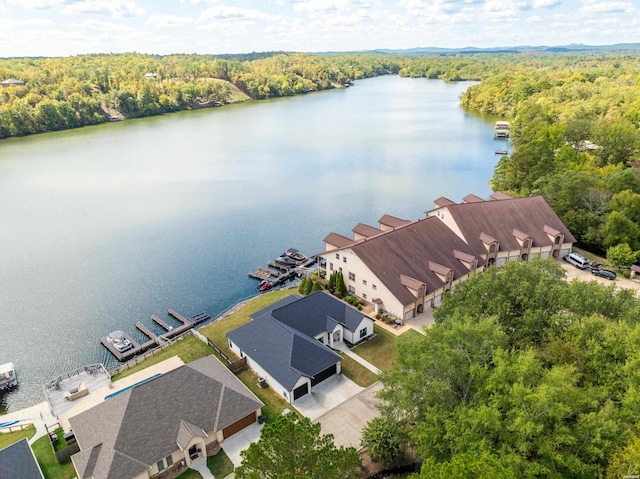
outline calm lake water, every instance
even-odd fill
[[[0,142],[0,363],[11,361],[16,365],[20,382],[19,389],[0,397],[0,406],[12,411],[44,400],[42,385],[54,377],[91,362],[117,363],[98,340],[114,329],[123,329],[142,341],[134,326],[138,320],[160,332],[149,319],[153,313],[165,318],[169,306],[188,316],[205,310],[214,317],[239,300],[255,295],[257,282],[246,275],[292,246],[309,255],[323,250],[323,239],[331,230],[348,236],[359,221],[374,225],[384,213],[415,220],[442,194],[457,202],[469,192],[487,198],[498,145],[493,139],[493,119],[467,112],[458,106],[459,95],[471,84],[386,76],[357,82],[353,88],[109,124]]]

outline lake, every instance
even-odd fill
[[[160,333],[150,320],[152,313],[164,318],[169,307],[187,316],[204,311],[215,317],[237,301],[255,295],[257,282],[246,275],[292,246],[309,255],[324,251],[323,239],[331,230],[348,236],[359,221],[375,226],[383,213],[416,220],[442,195],[459,202],[468,192],[488,198],[498,144],[493,138],[493,119],[459,108],[459,95],[473,83],[384,76],[355,82],[353,87],[276,100],[254,102],[0,141],[0,364],[11,360],[16,366],[20,383],[17,390],[0,397],[0,408],[13,410],[44,401],[42,385],[59,375],[89,363],[102,362],[110,368],[117,362],[98,340],[114,329],[123,329],[139,340],[147,340],[134,329],[138,320]]]

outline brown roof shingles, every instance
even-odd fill
[[[455,221],[467,241],[476,253],[481,254],[487,251],[480,238],[489,236],[499,242],[501,250],[517,250],[521,248],[514,234],[514,230],[520,230],[532,238],[534,246],[550,245],[553,241],[548,234],[549,228],[556,230],[564,235],[564,242],[575,242],[575,238],[541,196],[534,197],[505,199],[504,200],[448,206],[448,211]]]
[[[324,238],[324,242],[328,245],[338,249],[343,248],[352,244],[354,240],[345,236],[332,232]]]
[[[351,246],[353,251],[396,298],[405,304],[410,304],[416,297],[402,284],[401,274],[426,284],[428,292],[438,289],[444,284],[437,274],[430,270],[429,265],[430,260],[454,270],[454,279],[469,274],[469,269],[454,256],[454,249],[473,256],[473,250],[438,218],[434,216],[416,221]],[[483,260],[479,259],[479,266],[483,265]]]
[[[359,223],[352,229],[353,233],[368,238],[376,235],[381,233],[382,231],[379,229],[363,223]]]
[[[390,228],[395,228],[407,224],[411,222],[410,220],[401,219],[390,215],[384,214],[378,221],[379,225],[386,226]]]

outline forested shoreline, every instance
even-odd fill
[[[0,88],[0,138],[79,127],[119,119],[149,116],[189,109],[218,106],[239,101],[281,97],[346,86],[355,80],[387,74],[454,81],[479,80],[460,97],[462,106],[511,120],[512,154],[500,158],[491,182],[494,189],[520,196],[543,195],[582,245],[595,253],[607,254],[617,266],[628,267],[637,260],[640,243],[640,189],[638,149],[640,145],[640,57],[630,52],[592,52],[425,55],[406,56],[370,53],[318,54],[275,52],[231,56],[191,55],[160,56],[137,54],[86,55],[63,58],[17,58],[0,60],[0,79],[16,78],[25,85]]]

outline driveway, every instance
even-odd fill
[[[590,269],[581,270],[565,262],[559,262],[567,274],[566,278],[568,282],[574,279],[582,281],[595,281],[606,286],[614,284],[616,287],[626,289],[634,289],[637,295],[640,290],[640,281],[635,279],[633,280],[618,276],[616,280],[610,280],[592,275]]]
[[[356,395],[319,417],[313,422],[320,423],[323,434],[333,434],[336,446],[341,447],[353,447],[360,449],[361,432],[364,426],[372,419],[379,415],[378,407],[379,401],[375,396],[376,392],[382,389],[382,383],[376,382]]]
[[[296,400],[293,405],[303,416],[307,417],[313,421],[327,412],[338,406],[345,401],[361,392],[363,388],[341,374],[337,374],[314,386],[310,393]]]

